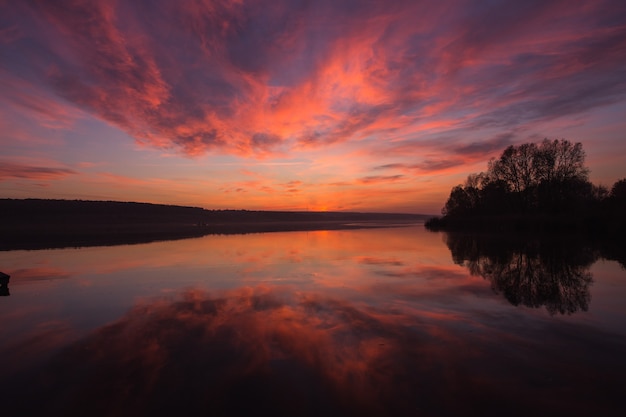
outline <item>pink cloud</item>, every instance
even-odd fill
[[[1,33],[7,58],[3,67],[13,75],[28,67],[23,76],[43,90],[129,133],[142,145],[175,150],[194,157],[210,151],[262,157],[349,141],[359,142],[374,137],[384,144],[393,139],[412,147],[427,139],[444,152],[450,144],[469,145],[457,132],[493,127],[510,131],[530,123],[572,115],[623,99],[626,87],[623,76],[626,29],[614,15],[616,2],[603,1],[573,6],[568,2],[484,3],[445,1],[428,7],[411,1],[396,2],[392,8],[385,1],[356,5],[325,1],[306,6],[287,1],[265,2],[149,2],[118,3],[104,1],[36,2],[34,6],[3,6],[13,22]],[[446,163],[425,161],[423,170],[436,170]],[[41,105],[22,101],[29,111],[42,112]],[[446,145],[434,139],[446,133]]]
[[[70,104],[61,102],[55,95],[43,89],[36,83],[26,80],[20,74],[13,76],[0,68],[0,89],[3,93],[0,97],[0,145],[13,148],[26,147],[39,149],[43,145],[58,145],[62,143],[61,133],[73,129],[77,120],[86,114]]]
[[[56,180],[64,178],[68,176],[77,174],[77,171],[64,167],[39,166],[33,165],[28,165],[6,161],[2,161],[0,164],[0,181],[5,181],[11,179],[40,180]]]
[[[368,176],[358,179],[357,183],[368,185],[368,184],[391,183],[403,180],[406,177],[403,175],[390,175],[386,176]]]

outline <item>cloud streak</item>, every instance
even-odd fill
[[[456,132],[490,128],[513,131],[525,124],[568,116],[622,100],[626,91],[626,8],[618,1],[600,1],[573,6],[563,1],[527,2],[513,6],[508,2],[443,1],[434,6],[412,1],[386,2],[323,1],[303,3],[285,1],[261,2],[192,1],[183,3],[166,1],[121,3],[104,0],[91,1],[4,3],[1,31],[1,72],[25,80],[59,101],[76,107],[130,134],[140,145],[175,150],[189,157],[214,152],[261,158],[300,149],[316,148],[339,143],[369,141],[403,143],[418,149],[442,133],[450,138],[440,149],[455,145],[459,155],[494,150],[489,145],[465,140]],[[412,168],[433,172],[464,163],[464,159],[428,159]],[[21,106],[34,107],[22,99]]]
[[[6,161],[0,161],[0,181],[12,179],[45,180],[56,180],[64,178],[68,176],[77,174],[77,171],[67,168],[59,167],[37,166],[21,164],[18,164]]]

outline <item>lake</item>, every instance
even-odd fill
[[[626,269],[578,243],[476,241],[469,237],[428,232],[420,224],[406,227],[232,235],[117,246],[0,252],[0,270],[12,276],[0,298],[0,386],[2,415],[124,416],[267,415],[279,416],[410,415],[441,416],[486,415],[623,416],[626,409]]]

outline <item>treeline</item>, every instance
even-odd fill
[[[380,224],[417,222],[425,220],[426,216],[410,214],[380,213],[262,211],[238,210],[207,210],[202,208],[130,202],[70,200],[20,199],[0,199],[0,250],[49,248],[56,247],[106,245],[134,243],[202,236],[208,234],[230,234],[304,230],[325,230],[364,227],[375,227]]]
[[[487,171],[469,175],[464,184],[454,187],[442,211],[443,217],[429,219],[425,226],[432,230],[449,230],[470,229],[530,231],[583,231],[587,233],[621,235],[626,232],[626,179],[619,180],[609,189],[603,186],[593,184],[588,180],[589,170],[585,165],[585,153],[581,144],[562,140],[546,140],[539,143],[528,143],[506,148],[499,158],[489,161]]]
[[[425,219],[422,215],[396,213],[327,212],[291,211],[233,210],[209,210],[196,207],[130,202],[73,200],[31,199],[0,199],[0,224],[51,223],[88,223],[125,224],[150,223],[171,223],[196,225],[222,223],[281,222],[320,221],[415,221]]]
[[[59,224],[70,223],[74,224],[89,223],[104,223],[113,224],[136,223],[196,223],[204,214],[205,210],[197,207],[190,207],[132,202],[74,200],[36,199],[0,199],[0,224],[12,223],[22,225],[31,223],[39,225],[52,223]]]

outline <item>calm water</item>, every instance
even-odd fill
[[[0,270],[12,276],[0,300],[0,413],[5,416],[20,415],[182,415],[414,415],[437,416],[478,415],[509,415],[626,416],[626,269],[583,248],[560,243],[516,245],[494,241],[478,243],[469,238],[426,232],[422,226],[398,228],[218,236],[127,246],[0,252]]]

